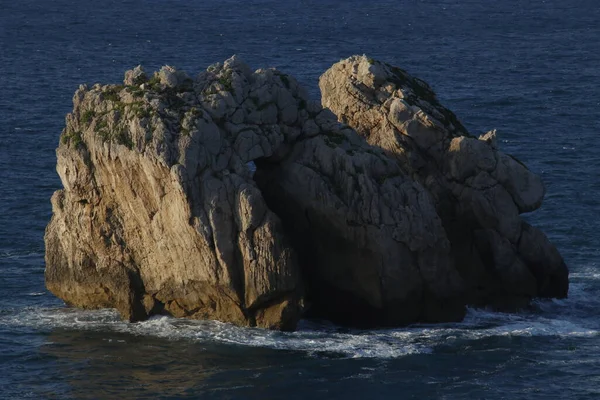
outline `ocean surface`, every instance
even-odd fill
[[[600,399],[600,151],[600,3],[596,0],[397,0],[299,0],[149,0],[145,1],[37,0],[0,0],[0,398],[5,399],[137,399],[176,398],[253,399]],[[570,296],[562,301],[536,301],[534,309],[513,315],[471,309],[463,323],[364,331],[343,329],[323,322],[303,321],[298,332],[284,333],[238,328],[218,322],[177,320],[161,317],[137,324],[122,323],[111,309],[93,312],[69,309],[44,288],[44,229],[51,216],[50,196],[62,185],[55,171],[55,151],[73,93],[80,83],[118,83],[126,70],[142,63],[149,72],[167,63],[194,74],[237,53],[254,68],[273,66],[297,77],[318,99],[318,77],[332,64],[351,55],[364,53],[403,68],[432,84],[443,104],[450,107],[474,134],[497,128],[502,150],[515,155],[543,177],[548,189],[543,207],[526,218],[546,232],[558,247],[570,267]]]

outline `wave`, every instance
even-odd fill
[[[37,248],[33,250],[18,250],[0,251],[0,259],[16,259],[29,257],[34,256],[39,256],[43,257],[45,253],[44,252],[44,248]]]
[[[531,310],[514,314],[494,312],[480,309],[468,309],[465,319],[459,323],[435,324],[419,324],[404,328],[372,330],[358,330],[342,328],[327,322],[302,320],[296,332],[281,332],[250,328],[243,328],[222,322],[178,319],[162,316],[154,317],[145,322],[133,323],[122,322],[115,310],[103,310],[93,311],[51,306],[57,303],[44,301],[44,306],[21,308],[0,309],[0,329],[15,332],[22,328],[43,332],[59,329],[92,331],[154,337],[169,340],[188,340],[198,342],[303,352],[318,357],[371,358],[391,359],[414,354],[426,354],[444,350],[446,346],[496,338],[526,337],[567,337],[576,338],[600,336],[598,320],[595,316],[600,304],[597,269],[594,264],[571,275],[572,281],[568,300],[536,300]],[[43,298],[44,292],[30,291],[27,296]]]
[[[465,320],[460,323],[433,325],[416,325],[404,328],[375,330],[348,330],[331,324],[312,321],[301,321],[297,332],[282,332],[251,328],[242,328],[230,324],[213,321],[198,321],[172,318],[164,316],[154,317],[144,322],[130,323],[121,321],[114,310],[90,311],[66,308],[31,308],[9,315],[0,315],[0,326],[12,328],[27,327],[42,331],[58,329],[94,331],[156,337],[168,340],[189,340],[199,342],[303,352],[316,357],[370,358],[390,359],[415,354],[426,354],[435,352],[438,347],[459,343],[499,337],[587,337],[598,336],[600,332],[568,319],[536,314],[508,314],[469,309]]]

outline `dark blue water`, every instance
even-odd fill
[[[138,1],[0,0],[0,398],[291,398],[600,399],[600,157],[596,147],[600,125],[600,4],[595,0],[506,0],[499,2],[477,0],[333,1],[150,0]],[[348,331],[306,322],[297,333],[282,333],[240,328],[213,322],[196,322],[159,318],[138,324],[121,323],[112,311],[87,312],[67,309],[44,289],[43,231],[51,215],[49,198],[61,184],[55,172],[55,149],[73,93],[80,83],[119,82],[125,70],[141,63],[148,71],[169,63],[194,74],[237,53],[254,68],[274,66],[297,77],[318,99],[318,76],[339,59],[362,53],[400,66],[431,83],[445,105],[454,110],[473,134],[497,127],[503,150],[519,157],[544,178],[548,191],[543,207],[527,218],[543,229],[558,246],[571,269],[571,292],[568,300],[538,303],[536,311],[512,315],[470,310],[464,323],[378,331]]]

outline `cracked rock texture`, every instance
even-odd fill
[[[64,187],[52,196],[53,217],[46,231],[46,281],[48,289],[69,304],[85,308],[115,307],[125,319],[136,321],[157,313],[167,313],[174,316],[226,321],[241,325],[294,330],[302,308],[302,295],[297,257],[284,232],[281,221],[267,206],[246,163],[258,157],[271,156],[286,138],[285,124],[275,124],[286,109],[279,111],[277,97],[265,91],[266,82],[280,79],[271,71],[251,72],[233,58],[222,65],[214,66],[194,79],[170,67],[164,67],[149,80],[139,67],[126,73],[124,85],[80,87],[75,94],[73,112],[68,116],[57,153],[57,169]],[[281,94],[283,101],[296,102],[291,89]]]
[[[362,56],[353,56],[332,66],[320,79],[323,106],[332,110],[342,122],[353,128],[371,144],[383,149],[409,177],[423,185],[432,197],[450,243],[454,265],[467,285],[466,303],[509,310],[526,306],[533,297],[566,297],[568,289],[568,269],[556,248],[541,231],[529,225],[520,217],[521,213],[533,211],[540,207],[545,191],[541,178],[516,159],[498,150],[495,131],[491,131],[478,138],[470,135],[454,114],[440,104],[431,88],[423,81],[396,67]]]
[[[567,270],[558,252],[540,231],[522,221],[519,214],[540,206],[544,192],[541,180],[513,158],[498,151],[494,131],[479,138],[470,137],[454,115],[440,105],[427,85],[398,69],[358,56],[334,65],[321,79],[324,106],[310,100],[294,78],[274,69],[251,70],[235,56],[193,77],[168,65],[149,77],[140,66],[125,73],[124,85],[81,86],[74,95],[74,111],[68,115],[57,152],[57,169],[64,187],[52,196],[53,215],[46,231],[46,287],[70,305],[86,308],[115,307],[126,320],[137,321],[156,314],[225,321],[240,325],[292,330],[307,307],[311,315],[354,326],[395,326],[415,322],[457,321],[463,318],[466,304],[522,306],[535,296],[563,297],[567,290]]]
[[[463,284],[452,263],[449,244],[429,193],[419,184],[408,178],[395,162],[378,149],[370,146],[351,129],[339,125],[329,110],[316,110],[316,123],[321,134],[313,137],[302,137],[295,143],[289,156],[278,163],[260,159],[255,178],[272,210],[281,217],[299,255],[306,282],[313,315],[354,326],[395,326],[417,321],[439,321],[461,320],[464,314]]]

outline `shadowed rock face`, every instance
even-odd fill
[[[52,197],[53,216],[46,230],[46,282],[48,289],[69,304],[85,308],[116,307],[124,318],[134,321],[159,313],[277,329],[294,329],[307,299],[312,315],[355,326],[394,326],[419,321],[435,322],[461,320],[466,304],[523,305],[533,296],[566,296],[566,268],[558,253],[541,232],[521,221],[519,212],[534,210],[542,202],[543,184],[521,164],[497,151],[493,132],[480,140],[468,136],[454,115],[439,105],[427,85],[390,66],[355,57],[336,65],[322,77],[323,102],[354,128],[340,124],[334,114],[310,99],[293,78],[273,69],[253,71],[234,57],[192,78],[169,66],[148,77],[140,67],[125,73],[124,85],[80,86],[57,152],[57,169],[64,187]]]
[[[535,210],[541,205],[545,191],[541,178],[530,171],[519,161],[497,149],[495,130],[476,138],[470,135],[453,113],[441,105],[430,87],[424,82],[409,75],[401,69],[365,57],[355,56],[333,65],[320,79],[323,106],[330,108],[342,122],[352,127],[371,144],[385,150],[406,174],[422,184],[432,196],[450,242],[455,266],[468,286],[468,302],[475,305],[491,305],[501,309],[513,309],[526,305],[532,297],[566,297],[568,289],[568,270],[561,256],[543,233],[522,220],[518,214]]]
[[[292,151],[282,162],[259,161],[255,178],[269,206],[283,221],[300,258],[308,289],[308,299],[312,305],[313,315],[327,318],[339,323],[357,326],[392,326],[417,321],[436,321],[459,320],[464,316],[463,285],[449,256],[450,248],[430,195],[421,185],[406,177],[400,168],[379,149],[369,146],[352,130],[338,125],[330,111],[323,110],[315,118],[320,132],[318,136],[297,140]]]

